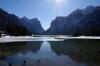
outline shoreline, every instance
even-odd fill
[[[44,36],[39,37],[25,36],[20,36],[14,37],[16,36],[13,36],[9,37],[0,37],[0,43],[13,42],[18,42],[31,41],[63,41],[69,39],[78,39],[76,40],[80,39],[84,39],[88,40],[89,39],[94,40],[92,39],[96,40],[99,40],[100,39],[99,35],[98,37],[86,36],[75,37],[61,36],[51,37],[53,36],[46,36],[42,37]]]

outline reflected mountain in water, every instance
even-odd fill
[[[12,42],[8,43],[0,43],[0,57],[5,56],[15,55],[17,53],[25,53],[27,51],[37,52],[39,49],[41,45],[41,42]]]
[[[55,42],[55,41],[50,42],[44,41],[46,42],[21,42],[5,43],[1,43],[0,46],[0,61],[2,61],[7,64],[18,64],[23,62],[24,61],[29,62],[27,61],[31,61],[32,65],[35,66],[50,66],[48,65],[53,66],[93,66],[100,65],[100,47],[99,49],[100,45],[100,41],[98,40],[80,40],[76,39],[78,40],[71,40],[59,41]],[[40,64],[41,65],[36,65],[36,64]]]
[[[54,50],[56,54],[60,56],[61,55],[68,55],[71,59],[80,63],[80,62],[84,62],[91,65],[100,64],[100,41],[98,40],[66,40],[63,42],[50,42],[51,44],[52,49]]]

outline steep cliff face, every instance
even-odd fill
[[[100,14],[100,6],[92,7],[94,6],[90,6],[85,9],[78,9],[73,12],[68,16],[64,17],[58,17],[54,20],[52,21],[51,26],[45,33],[46,34],[59,35],[59,34],[63,35],[61,34],[66,35],[90,35],[88,34],[93,35],[94,35],[95,32],[95,35],[98,35],[100,31],[99,28],[100,30],[100,16],[99,18]]]
[[[30,31],[34,34],[41,34],[45,31],[44,30],[41,25],[39,20],[37,18],[29,19],[26,17],[24,17],[21,19],[24,26]]]
[[[63,33],[64,31],[63,32],[64,26],[64,19],[66,18],[62,17],[56,17],[56,19],[52,21],[51,26],[45,33],[48,34],[54,34],[54,35]]]

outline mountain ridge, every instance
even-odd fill
[[[100,35],[100,33],[96,34],[98,33],[95,32],[100,32],[99,28],[98,31],[95,29],[98,27],[94,27],[95,30],[93,30],[90,28],[89,27],[87,24],[88,23],[90,23],[91,27],[94,26],[96,26],[95,22],[97,22],[100,26],[99,22],[100,22],[99,18],[100,19],[99,15],[100,16],[99,12],[100,13],[99,9],[100,11],[100,6],[88,6],[87,8],[83,9],[78,9],[74,11],[70,14],[68,16],[62,17],[57,17],[51,22],[51,26],[45,33],[46,35],[96,35],[94,36],[99,35]],[[94,16],[95,14],[95,17],[93,18],[87,16],[90,16],[88,15]],[[81,24],[84,23],[85,26],[83,27],[79,27],[84,25]],[[88,20],[88,22],[86,21],[84,20]],[[94,22],[92,22],[93,20],[94,19]],[[88,29],[89,31],[86,30]],[[86,26],[87,28],[85,28]],[[94,31],[94,34],[93,33]]]
[[[100,6],[89,6],[84,9],[77,9],[67,16],[57,16],[53,21],[52,19],[51,25],[49,29],[45,31],[42,27],[40,21],[36,18],[34,18],[30,19],[25,16],[22,18],[20,18],[17,16],[16,15],[7,13],[7,12],[0,8],[0,30],[9,33],[7,34],[15,35],[29,34],[42,35],[70,35],[74,36],[75,34],[75,36],[80,35],[91,35],[95,36],[100,35],[100,16],[99,18],[100,14]],[[20,28],[21,28],[23,29],[20,30]],[[13,30],[12,28],[14,27],[14,28]],[[15,28],[17,28],[19,29],[15,29]],[[19,33],[21,32],[22,34]],[[15,26],[13,26],[14,24]],[[13,33],[14,31],[14,34]]]
[[[9,13],[7,13],[7,12],[0,8],[0,31],[1,33],[4,32],[11,35],[14,35],[15,36],[15,35],[22,35],[22,34],[20,34],[21,33],[21,31],[23,32],[24,31],[23,36],[25,33],[30,33],[30,34],[41,34],[42,32],[44,32],[44,29],[42,27],[39,20],[37,18],[29,19],[27,17],[24,17],[24,18],[20,18],[14,14],[9,14]],[[26,31],[24,31],[25,29]],[[28,35],[28,34],[25,34]],[[17,28],[19,28],[17,29]],[[9,28],[8,27],[9,27]],[[14,28],[14,29],[13,29]],[[21,29],[22,29],[22,30]],[[21,30],[21,31],[20,30]]]

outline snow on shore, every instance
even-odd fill
[[[10,36],[4,36],[6,37],[1,37],[0,40],[0,42],[17,42],[30,41],[64,41],[66,39],[100,39],[99,35],[98,37],[86,36],[73,37],[63,36],[52,36],[54,37],[50,36],[43,36],[45,37],[41,36],[39,37],[25,36],[16,36],[18,37],[13,36],[9,37]]]
[[[52,37],[38,37],[26,36],[20,36],[16,37],[12,36],[13,37],[1,37],[0,40],[1,44],[3,42],[17,42],[30,41],[63,41],[65,39],[55,39]]]

